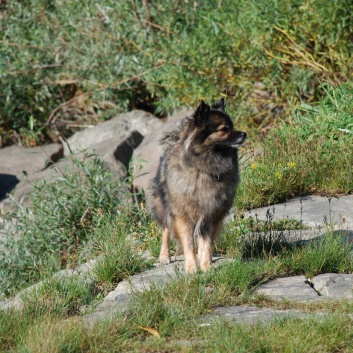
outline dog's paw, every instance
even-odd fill
[[[188,263],[186,261],[185,266],[185,272],[188,274],[195,274],[197,271],[197,264],[192,262]]]
[[[171,259],[170,256],[166,255],[160,255],[159,257],[159,261],[161,265],[167,265],[171,263]]]
[[[200,263],[200,268],[202,272],[205,272],[211,268],[212,264],[211,262],[202,262],[204,263]]]

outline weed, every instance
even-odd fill
[[[330,232],[323,237],[308,241],[305,246],[297,248],[282,255],[281,260],[286,273],[303,274],[309,279],[318,274],[325,273],[353,273],[353,260],[351,254],[351,244],[344,241],[344,233],[338,235],[332,232]]]
[[[37,280],[43,276],[80,261],[80,250],[87,242],[90,235],[89,230],[96,214],[104,212],[117,212],[124,186],[118,182],[113,182],[110,173],[104,169],[103,162],[97,155],[85,153],[82,160],[72,157],[67,161],[64,169],[54,165],[52,169],[55,179],[51,182],[42,181],[33,185],[32,206],[19,209],[16,214],[5,215],[5,224],[2,230],[0,260],[1,291],[7,294],[11,293]]]
[[[353,88],[351,84],[346,84],[337,88],[330,86],[325,86],[329,95],[310,111],[307,104],[305,112],[294,114],[292,124],[284,123],[281,127],[270,132],[263,142],[263,152],[250,160],[243,170],[242,179],[235,202],[239,209],[259,207],[282,201],[297,195],[318,194],[331,195],[348,194],[353,192],[353,170],[346,165],[353,165],[353,157],[351,150],[353,136],[350,132],[349,115],[352,109],[352,102]]]
[[[138,249],[134,248],[133,243],[133,234],[129,233],[131,219],[130,214],[126,209],[124,213],[116,217],[101,217],[101,220],[95,222],[95,228],[91,230],[94,235],[93,242],[94,251],[101,256],[94,270],[95,277],[98,282],[110,286],[117,283],[135,273],[140,272],[148,267],[148,261],[140,255]]]

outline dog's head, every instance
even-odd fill
[[[206,150],[212,149],[221,150],[238,148],[246,139],[246,133],[235,129],[229,116],[225,111],[224,100],[223,98],[210,106],[203,101],[202,100],[195,112],[186,125],[186,129],[184,132],[184,145],[187,150],[191,147],[197,152],[201,153]]]

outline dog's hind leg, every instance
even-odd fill
[[[195,247],[194,241],[193,234],[189,221],[183,218],[178,217],[173,220],[173,228],[174,232],[182,247],[185,261],[185,269],[186,273],[194,273],[197,271],[197,267]]]
[[[201,271],[205,271],[211,266],[212,262],[213,244],[211,236],[207,236],[199,235],[198,238],[198,258]]]
[[[198,257],[200,269],[203,271],[205,271],[210,268],[212,264],[213,246],[215,242],[219,236],[222,226],[224,220],[219,220],[215,225],[211,232],[207,234],[198,234]]]
[[[170,234],[168,228],[164,228],[162,235],[162,240],[161,249],[159,257],[159,260],[161,264],[168,264],[171,262],[170,247]]]

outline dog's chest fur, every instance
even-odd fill
[[[235,195],[235,191],[239,178],[236,151],[232,151],[235,155],[216,153],[205,154],[201,156],[186,154],[181,151],[182,146],[179,145],[170,150],[166,157],[167,162],[164,166],[164,172],[168,186],[167,199],[175,205],[182,205],[178,211],[187,214],[193,218],[193,214],[199,219],[201,209],[204,217],[208,218],[221,217],[228,212],[232,204]],[[187,158],[180,158],[181,155],[189,157]]]

